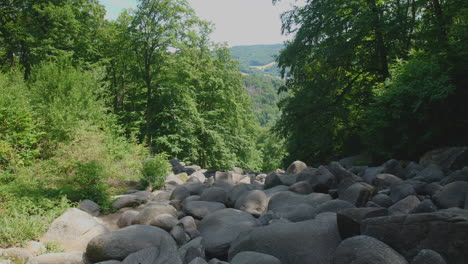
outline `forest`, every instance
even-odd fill
[[[299,159],[311,165],[323,164],[347,156],[366,154],[376,163],[391,158],[414,160],[426,151],[439,147],[468,145],[468,74],[468,2],[463,0],[347,0],[307,1],[282,15],[282,32],[293,37],[286,44],[253,49],[241,57],[250,57],[248,66],[226,46],[209,40],[214,25],[198,18],[185,0],[139,0],[137,8],[124,11],[116,20],[106,20],[104,7],[96,0],[2,0],[0,6],[0,214],[0,247],[16,245],[43,233],[48,223],[77,201],[88,199],[98,202],[105,212],[109,209],[109,196],[123,191],[117,182],[141,179],[147,169],[158,170],[170,158],[214,170],[226,170],[236,166],[248,170],[269,172]],[[241,74],[243,67],[264,65],[271,61],[271,49],[279,50],[277,61],[282,79],[253,71]]]
[[[307,1],[306,5],[292,10],[283,14],[283,33],[294,36],[281,52],[278,61],[287,84],[280,89],[288,92],[288,97],[280,101],[281,117],[274,130],[286,139],[287,161],[301,160],[311,164],[321,164],[347,156],[365,153],[378,163],[391,158],[415,160],[423,153],[435,148],[450,146],[464,146],[468,144],[468,107],[466,103],[468,98],[468,49],[468,2],[461,0],[397,0],[377,1],[373,0],[359,1],[333,0],[329,1]]]

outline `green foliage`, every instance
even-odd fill
[[[286,155],[286,150],[284,138],[280,138],[269,130],[264,128],[263,128],[258,138],[257,145],[261,152],[262,156],[261,171],[264,172],[268,172],[273,171],[279,168],[282,168],[282,164],[283,160]]]
[[[284,48],[284,44],[274,44],[272,45],[261,45],[239,46],[233,46],[230,50],[234,59],[238,59],[241,65],[256,66],[262,66],[270,63],[275,61],[275,56],[277,56],[280,50]]]
[[[104,168],[96,161],[92,161],[87,163],[78,163],[74,166],[74,170],[65,180],[63,186],[65,187],[64,192],[68,198],[75,202],[87,199],[91,200],[99,204],[104,204],[109,198],[108,190],[109,186],[104,180]]]
[[[168,156],[164,153],[154,155],[153,157],[147,159],[143,162],[142,171],[142,176],[145,181],[150,184],[155,188],[158,189],[164,186],[164,182],[167,176],[170,172],[172,167],[168,161]]]
[[[39,143],[44,134],[38,128],[40,122],[34,119],[32,111],[28,101],[28,92],[21,76],[17,73],[13,73],[9,75],[0,74],[0,94],[3,94],[0,98],[0,173],[13,172],[17,166],[30,165],[33,160],[39,155]]]
[[[408,61],[399,61],[393,66],[392,77],[389,81],[386,89],[377,90],[375,102],[371,104],[367,112],[366,129],[364,135],[364,140],[367,144],[370,151],[378,157],[386,158],[395,155],[406,158],[414,157],[431,148],[437,147],[438,144],[446,144],[463,140],[454,134],[450,135],[459,139],[448,138],[444,127],[450,127],[452,123],[449,112],[444,111],[449,101],[449,96],[455,92],[455,88],[449,75],[451,69],[440,59],[421,52],[414,52]]]
[[[468,130],[467,118],[459,113],[466,112],[466,104],[459,98],[466,98],[466,77],[467,55],[460,45],[466,38],[466,13],[468,6],[466,1],[415,1],[410,5],[401,1],[356,1],[334,0],[330,1],[309,1],[304,5],[283,14],[283,31],[295,36],[281,52],[278,60],[283,73],[287,78],[286,85],[281,89],[289,91],[288,95],[280,104],[282,115],[275,130],[286,138],[286,144],[289,154],[285,162],[299,159],[311,164],[325,163],[345,156],[371,151],[379,158],[396,158],[417,159],[421,152],[440,146],[467,144],[467,140],[454,134]],[[410,53],[415,48],[420,49],[424,56]]]

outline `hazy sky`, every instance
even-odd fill
[[[283,0],[278,4],[273,6],[271,0],[188,0],[188,1],[199,17],[205,20],[212,21],[215,25],[215,30],[212,34],[212,40],[219,42],[227,42],[229,46],[242,45],[265,44],[271,44],[282,43],[287,37],[281,35],[281,24],[280,15],[283,11],[291,9],[291,5],[295,3],[303,3],[305,0]],[[117,17],[123,8],[136,8],[136,0],[99,0],[107,8],[107,18],[112,19]]]

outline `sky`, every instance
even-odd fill
[[[281,23],[280,14],[285,11],[291,9],[292,4],[302,4],[305,0],[283,0],[279,3],[273,6],[271,0],[188,0],[189,3],[201,19],[210,21],[215,24],[215,30],[211,36],[212,40],[216,42],[226,42],[229,46],[282,43],[288,37],[281,34]],[[136,8],[136,0],[98,0],[106,7],[108,19],[115,19],[124,8]]]

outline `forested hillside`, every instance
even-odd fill
[[[243,75],[242,77],[245,88],[251,98],[254,112],[259,121],[261,126],[266,127],[271,127],[278,119],[280,114],[278,106],[279,99],[278,90],[285,83],[280,78],[279,68],[277,67],[276,58],[279,54],[280,50],[285,47],[281,44],[265,45],[237,46],[230,48],[233,58],[239,61],[239,68]]]
[[[277,167],[279,160],[268,157],[266,164],[262,161],[264,149],[272,149],[265,133],[256,145],[260,133],[258,122],[252,111],[252,104],[245,90],[237,61],[233,59],[228,48],[210,41],[211,24],[197,18],[185,0],[139,0],[137,9],[124,11],[115,21],[106,20],[104,7],[94,0],[2,1],[0,5],[0,209],[0,247],[34,237],[44,231],[45,223],[58,215],[70,202],[91,199],[106,208],[112,188],[108,188],[109,182],[133,180],[156,173],[168,158],[175,158],[188,164],[197,164],[210,169],[227,169],[236,166],[257,170],[267,167]],[[37,217],[37,224],[28,227],[31,217]],[[141,184],[152,184],[156,187],[161,183],[144,180]]]
[[[290,70],[286,75],[288,95],[281,103],[282,116],[275,129],[286,138],[290,161],[298,159],[315,164],[336,159],[343,156],[366,152],[372,155],[376,161],[392,157],[414,160],[425,151],[439,147],[454,145],[468,145],[468,120],[467,116],[468,82],[468,57],[467,48],[468,2],[463,0],[447,1],[443,0],[425,1],[356,1],[334,0],[330,1],[307,1],[306,5],[295,9],[283,15],[283,30],[294,36],[279,56],[279,67]]]

